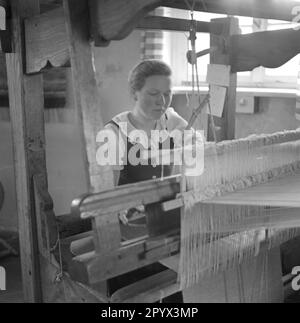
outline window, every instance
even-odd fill
[[[296,89],[299,66],[300,55],[299,54],[281,67],[275,69],[271,69],[260,67],[248,72],[244,72],[238,73],[238,86],[252,88],[269,88]],[[190,49],[189,34],[181,32],[165,32],[165,38],[166,44],[164,52],[164,59],[171,65],[174,72],[174,77],[175,87],[191,86],[192,74],[192,69],[186,58],[186,52]],[[296,24],[283,21],[258,19],[246,17],[237,17],[239,21],[239,25],[241,34],[245,34],[255,32],[269,30],[276,30],[286,28],[293,28]],[[199,79],[202,86],[206,86],[205,79],[206,81],[207,66],[209,63],[209,54],[198,59]],[[210,47],[210,35],[206,33],[197,33],[196,51],[200,51]],[[165,16],[184,19],[190,19],[190,14],[188,10],[170,9],[165,9]],[[199,12],[194,12],[194,20],[209,22],[212,19],[226,17],[226,15],[214,14]]]

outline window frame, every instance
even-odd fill
[[[178,32],[165,32],[166,45],[167,49],[165,57],[166,61],[172,66],[173,70],[174,84],[175,88],[185,87],[187,88],[192,86],[191,82],[192,78],[189,72],[187,60],[182,65],[182,58],[185,57],[188,47],[188,33]],[[247,72],[237,73],[237,86],[245,88],[253,88],[262,89],[260,88],[274,89],[291,90],[297,89],[298,75],[268,75],[268,69],[263,67],[258,67],[251,71]],[[288,22],[261,20],[261,27],[259,30],[254,24],[255,19],[253,19],[252,28],[252,32],[256,32],[270,30],[270,26],[273,27],[277,25],[280,26],[284,25],[292,28],[296,24]],[[176,9],[171,9],[165,13],[167,15],[175,18],[190,19],[190,12]],[[200,74],[200,87],[206,87],[205,74]],[[296,56],[299,61],[297,65],[300,74],[300,54]],[[209,14],[210,17],[226,17],[226,15],[215,15]],[[250,25],[246,25],[240,24],[241,29],[250,27]],[[197,33],[197,41],[199,42],[202,33]],[[197,16],[195,13],[195,20],[199,20]],[[201,21],[211,21],[206,19],[201,19]],[[240,18],[250,18],[248,17],[237,17]],[[206,49],[206,48],[203,47],[199,50]],[[181,66],[181,68],[176,68],[176,66]],[[205,35],[209,37],[209,33]],[[185,42],[186,46],[182,46]]]

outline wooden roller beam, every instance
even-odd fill
[[[86,284],[94,284],[142,267],[171,256],[178,253],[180,249],[180,236],[178,235],[168,237],[164,236],[156,237],[156,239],[141,240],[122,247],[114,251],[110,251],[107,253],[101,253],[91,252],[74,257],[71,263],[70,263],[68,272],[69,272],[73,280]]]
[[[100,193],[86,195],[73,201],[72,204],[72,214],[82,218],[92,218],[109,214],[133,207],[155,203],[172,198],[180,191],[180,176],[176,175],[168,178],[162,182],[160,179],[131,184],[130,186],[124,185],[108,191]],[[95,213],[94,210],[98,210]]]

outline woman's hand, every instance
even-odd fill
[[[129,221],[127,217],[128,211],[129,210],[125,210],[119,213],[119,221],[124,225],[128,225]]]
[[[145,209],[143,205],[132,208],[128,210],[125,210],[119,213],[119,218],[120,222],[124,225],[129,225],[131,220],[132,221],[133,221],[143,217],[145,217]]]

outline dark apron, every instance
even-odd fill
[[[127,163],[125,163],[123,170],[120,171],[118,186],[149,180],[155,178],[160,178],[162,173],[162,167],[164,167],[163,172],[164,176],[170,176],[172,172],[172,166],[168,165],[157,165],[156,167],[152,166],[150,162],[146,165],[138,165],[134,166],[129,163],[128,158],[128,153],[134,144],[130,142],[127,137]],[[108,280],[108,292],[110,296],[116,291],[124,287],[168,269],[168,268],[158,263],[154,263],[130,272]],[[164,303],[183,303],[182,293],[179,292],[161,300]],[[135,235],[140,236],[146,234],[140,230],[135,231],[137,232],[132,233],[135,229],[121,225],[121,233],[122,231],[133,239]],[[169,138],[169,145],[170,149],[174,149],[174,143],[173,138]],[[118,124],[113,121],[109,122],[119,128]],[[161,151],[162,145],[160,142],[159,148]],[[137,157],[140,157],[137,152]]]

